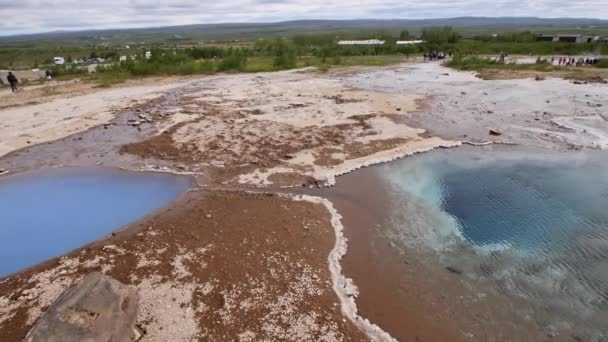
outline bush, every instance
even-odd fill
[[[241,71],[245,70],[247,62],[247,57],[237,54],[233,54],[223,58],[218,65],[218,71]]]
[[[595,66],[599,68],[608,68],[608,59],[600,59]]]
[[[446,26],[447,27],[435,28],[426,28],[422,30],[421,38],[431,45],[441,46],[447,44],[452,44],[456,43],[460,40],[462,36],[451,28]]]
[[[297,63],[296,58],[296,48],[286,42],[281,41],[276,46],[275,57],[273,61],[273,67],[278,70],[289,69],[295,68]]]
[[[53,74],[53,77],[58,77],[75,76],[84,75],[88,74],[88,70],[86,67],[82,68],[74,66],[68,65],[58,65],[52,67],[51,70]]]

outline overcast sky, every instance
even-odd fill
[[[463,16],[519,16],[608,18],[608,0],[496,0],[492,1],[482,0],[455,1],[449,0],[360,0],[352,2],[341,0],[134,0],[0,0],[0,35],[5,35],[63,30],[121,28],[143,27],[228,22],[271,22],[298,19],[350,19],[365,18],[384,19],[388,18],[403,19],[437,18]]]

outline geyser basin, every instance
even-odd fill
[[[132,172],[110,169],[54,169],[25,174],[0,178],[0,277],[62,254],[100,238],[112,231],[130,223],[163,206],[193,185],[193,181],[190,177],[144,172]]]
[[[454,266],[471,279],[492,280],[502,293],[527,299],[550,313],[551,319],[546,325],[561,326],[563,322],[582,319],[585,333],[593,332],[597,336],[605,336],[608,323],[608,179],[608,158],[604,152],[582,153],[520,152],[507,148],[462,148],[433,151],[389,164],[377,169],[377,174],[391,184],[394,206],[391,210],[394,224],[392,234],[388,234],[401,248],[421,248],[435,255],[444,266]]]

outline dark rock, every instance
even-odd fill
[[[88,275],[76,285],[64,291],[41,318],[37,322],[27,335],[24,341],[31,342],[42,341],[49,342],[104,341],[127,342],[135,340],[137,333],[135,327],[139,297],[135,288],[123,284],[97,271]]]
[[[460,275],[464,272],[460,269],[454,266],[448,266],[447,265],[446,270],[452,273]]]

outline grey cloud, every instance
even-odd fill
[[[207,23],[232,22],[263,22],[302,19],[340,19],[373,18],[379,19],[408,18],[412,19],[463,16],[529,16],[552,17],[583,17],[608,18],[608,7],[605,0],[568,1],[564,0],[495,0],[491,2],[479,0],[458,1],[448,0],[362,0],[347,3],[343,0],[140,0],[52,0],[0,0],[0,17],[2,21],[0,28],[0,35],[39,32],[61,29],[93,29],[122,28]]]

